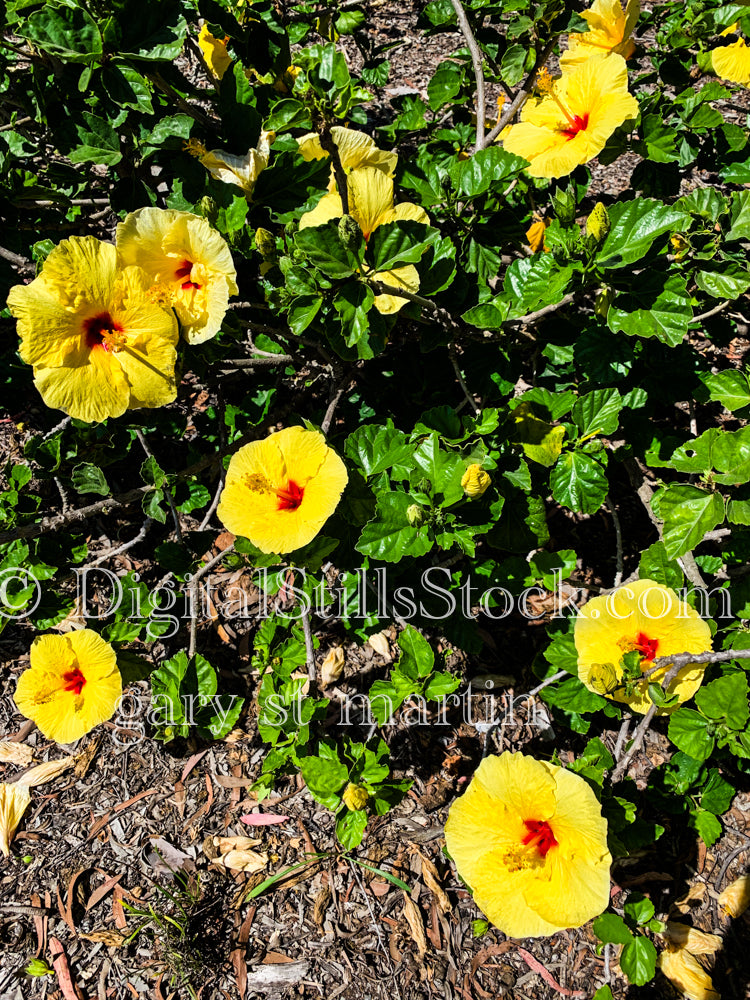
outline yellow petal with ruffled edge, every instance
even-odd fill
[[[604,56],[614,53],[621,55],[626,59],[630,58],[635,50],[635,44],[630,37],[640,14],[640,0],[628,0],[624,11],[619,0],[596,0],[589,10],[582,12],[582,17],[588,22],[589,30],[583,33],[574,33],[569,36],[569,49],[561,55],[560,66],[565,73],[593,57]]]
[[[220,81],[233,61],[228,52],[226,41],[213,36],[205,23],[201,28],[199,33],[198,42],[204,61],[213,76]]]
[[[750,51],[744,39],[741,38],[729,45],[719,47],[713,50],[711,56],[714,71],[721,79],[746,86],[750,86]]]
[[[473,891],[475,901],[491,921],[510,937],[546,936],[564,928],[580,926],[606,908],[609,898],[609,870],[611,861],[606,842],[607,827],[594,793],[580,776],[524,755],[508,752],[483,760],[465,793],[452,805],[445,830],[447,849],[461,876]]]
[[[714,988],[710,977],[691,953],[684,949],[672,950],[667,949],[660,954],[658,964],[662,972],[687,1000],[721,1000],[720,995]]]
[[[347,172],[360,167],[369,167],[376,168],[392,178],[394,174],[398,159],[397,154],[379,148],[371,137],[358,131],[334,125],[331,129],[331,136],[338,149],[342,167]],[[323,149],[318,133],[309,133],[298,139],[298,149],[303,158],[308,161],[322,159],[330,155]],[[332,170],[329,190],[335,190],[336,186],[335,178]]]
[[[100,636],[88,628],[61,635],[45,635],[37,638],[31,646],[29,667],[19,678],[14,697],[18,710],[26,717],[34,721],[45,737],[64,744],[73,742],[113,715],[122,692],[122,683],[114,649]]]
[[[708,624],[672,590],[647,578],[626,585],[607,595],[594,598],[581,608],[575,624],[574,635],[578,658],[578,677],[587,688],[598,693],[596,682],[603,664],[611,665],[618,683],[622,681],[623,673],[619,663],[625,653],[636,648],[654,655],[642,661],[642,670],[650,670],[654,658],[683,652],[698,653],[711,650],[711,632]],[[677,694],[680,704],[692,697],[701,684],[706,664],[689,664],[681,670],[670,684],[667,694]],[[663,668],[638,684],[630,697],[621,689],[608,694],[616,701],[626,703],[633,711],[643,714],[648,711],[652,704],[647,691],[649,683],[660,683],[668,669]],[[663,714],[671,709],[658,709]],[[646,641],[656,644],[649,647]]]
[[[246,537],[263,552],[285,554],[306,545],[318,534],[337,506],[348,478],[345,466],[337,454],[327,446],[322,434],[299,427],[291,427],[244,446],[231,459],[217,512],[219,518],[226,528],[235,534]]]

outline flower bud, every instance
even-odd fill
[[[425,522],[425,514],[423,508],[416,504],[412,504],[407,509],[406,514],[409,524],[413,527],[419,527]]]
[[[258,228],[255,233],[255,241],[256,247],[265,260],[275,256],[277,251],[275,238],[271,232],[263,228]]]
[[[362,236],[361,228],[351,215],[343,215],[339,221],[338,226],[338,231],[342,244],[348,249],[354,250],[358,246]]]
[[[431,493],[432,489],[432,483],[430,479],[426,477],[422,477],[416,484],[416,491],[420,493],[427,494]]]
[[[349,782],[342,796],[344,803],[350,811],[357,811],[365,808],[370,797],[369,792],[363,787]]]
[[[41,977],[49,975],[53,975],[54,971],[47,963],[44,959],[36,958],[30,960],[24,971],[25,971],[27,975],[34,977]]]
[[[461,485],[466,495],[471,499],[475,499],[481,497],[486,491],[491,483],[491,479],[488,473],[482,469],[480,465],[476,464],[472,464],[466,470],[461,481]]]
[[[598,245],[603,242],[610,230],[610,219],[606,208],[601,202],[597,202],[586,221],[586,231],[587,235],[593,238]]]

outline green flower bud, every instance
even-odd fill
[[[432,484],[429,478],[423,477],[416,483],[416,491],[422,493],[427,494],[431,493],[432,489]]]
[[[258,228],[255,233],[255,241],[256,247],[264,259],[270,259],[277,255],[276,241],[274,236],[269,230],[262,228]]]
[[[214,199],[208,196],[203,196],[198,204],[199,213],[208,221],[211,226],[215,228],[218,220],[218,207]]]
[[[41,977],[53,974],[54,970],[50,967],[44,959],[36,958],[31,960],[25,968],[25,972],[29,975],[35,977]]]
[[[351,215],[343,215],[339,221],[338,226],[338,231],[342,244],[348,249],[353,250],[357,248],[362,238],[362,230],[358,224]]]
[[[425,513],[422,507],[417,504],[412,504],[407,509],[406,514],[409,524],[414,527],[419,527],[425,522]]]
[[[598,245],[603,242],[610,230],[610,219],[606,207],[600,202],[598,202],[586,220],[586,232]]]
[[[601,318],[606,319],[609,308],[613,301],[615,296],[614,291],[611,287],[607,287],[600,290],[596,297],[594,307],[595,314]]]

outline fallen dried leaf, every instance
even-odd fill
[[[96,930],[90,933],[85,933],[79,932],[79,937],[90,942],[104,944],[108,947],[122,947],[125,943],[127,939],[127,935],[119,933],[113,930],[101,929],[103,930]]]
[[[381,631],[370,636],[367,641],[374,651],[383,658],[390,659],[391,657],[390,646],[386,631]]]
[[[420,853],[422,864],[422,877],[426,886],[434,896],[441,913],[446,914],[452,910],[450,902],[444,890],[440,884],[438,871],[432,861]]]
[[[17,779],[17,784],[25,786],[29,788],[36,787],[55,779],[75,764],[76,757],[71,756],[60,759],[48,761],[40,764],[27,771]]]
[[[88,771],[101,743],[101,737],[99,736],[92,740],[89,744],[76,758],[74,772],[76,779],[80,779],[84,777]]]
[[[427,943],[422,916],[421,912],[415,903],[407,893],[403,891],[404,901],[404,909],[403,914],[409,926],[412,938],[417,947],[419,958],[422,959],[427,951]]]
[[[324,885],[317,894],[315,898],[313,913],[313,920],[318,927],[322,927],[327,909],[330,904],[332,898],[332,894],[329,885]]]
[[[268,864],[268,856],[267,854],[249,850],[232,850],[214,859],[214,863],[235,871],[242,871],[248,873],[253,873],[265,870]]]
[[[722,939],[717,935],[704,933],[698,929],[682,923],[668,920],[666,927],[665,936],[670,944],[678,948],[685,948],[695,955],[708,955],[712,954],[722,947]]]
[[[659,967],[663,973],[688,1000],[720,1000],[720,995],[714,988],[710,977],[689,951],[683,948],[676,950],[664,950],[659,957]]]
[[[66,1000],[80,1000],[80,997],[71,977],[68,961],[62,944],[59,939],[51,936],[49,944],[49,951],[51,958],[53,967],[57,976],[58,983],[65,999]]]

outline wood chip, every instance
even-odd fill
[[[402,892],[404,899],[404,909],[403,914],[407,922],[413,940],[417,947],[419,958],[422,959],[426,953],[427,949],[427,943],[421,911],[413,900],[406,892]]]

